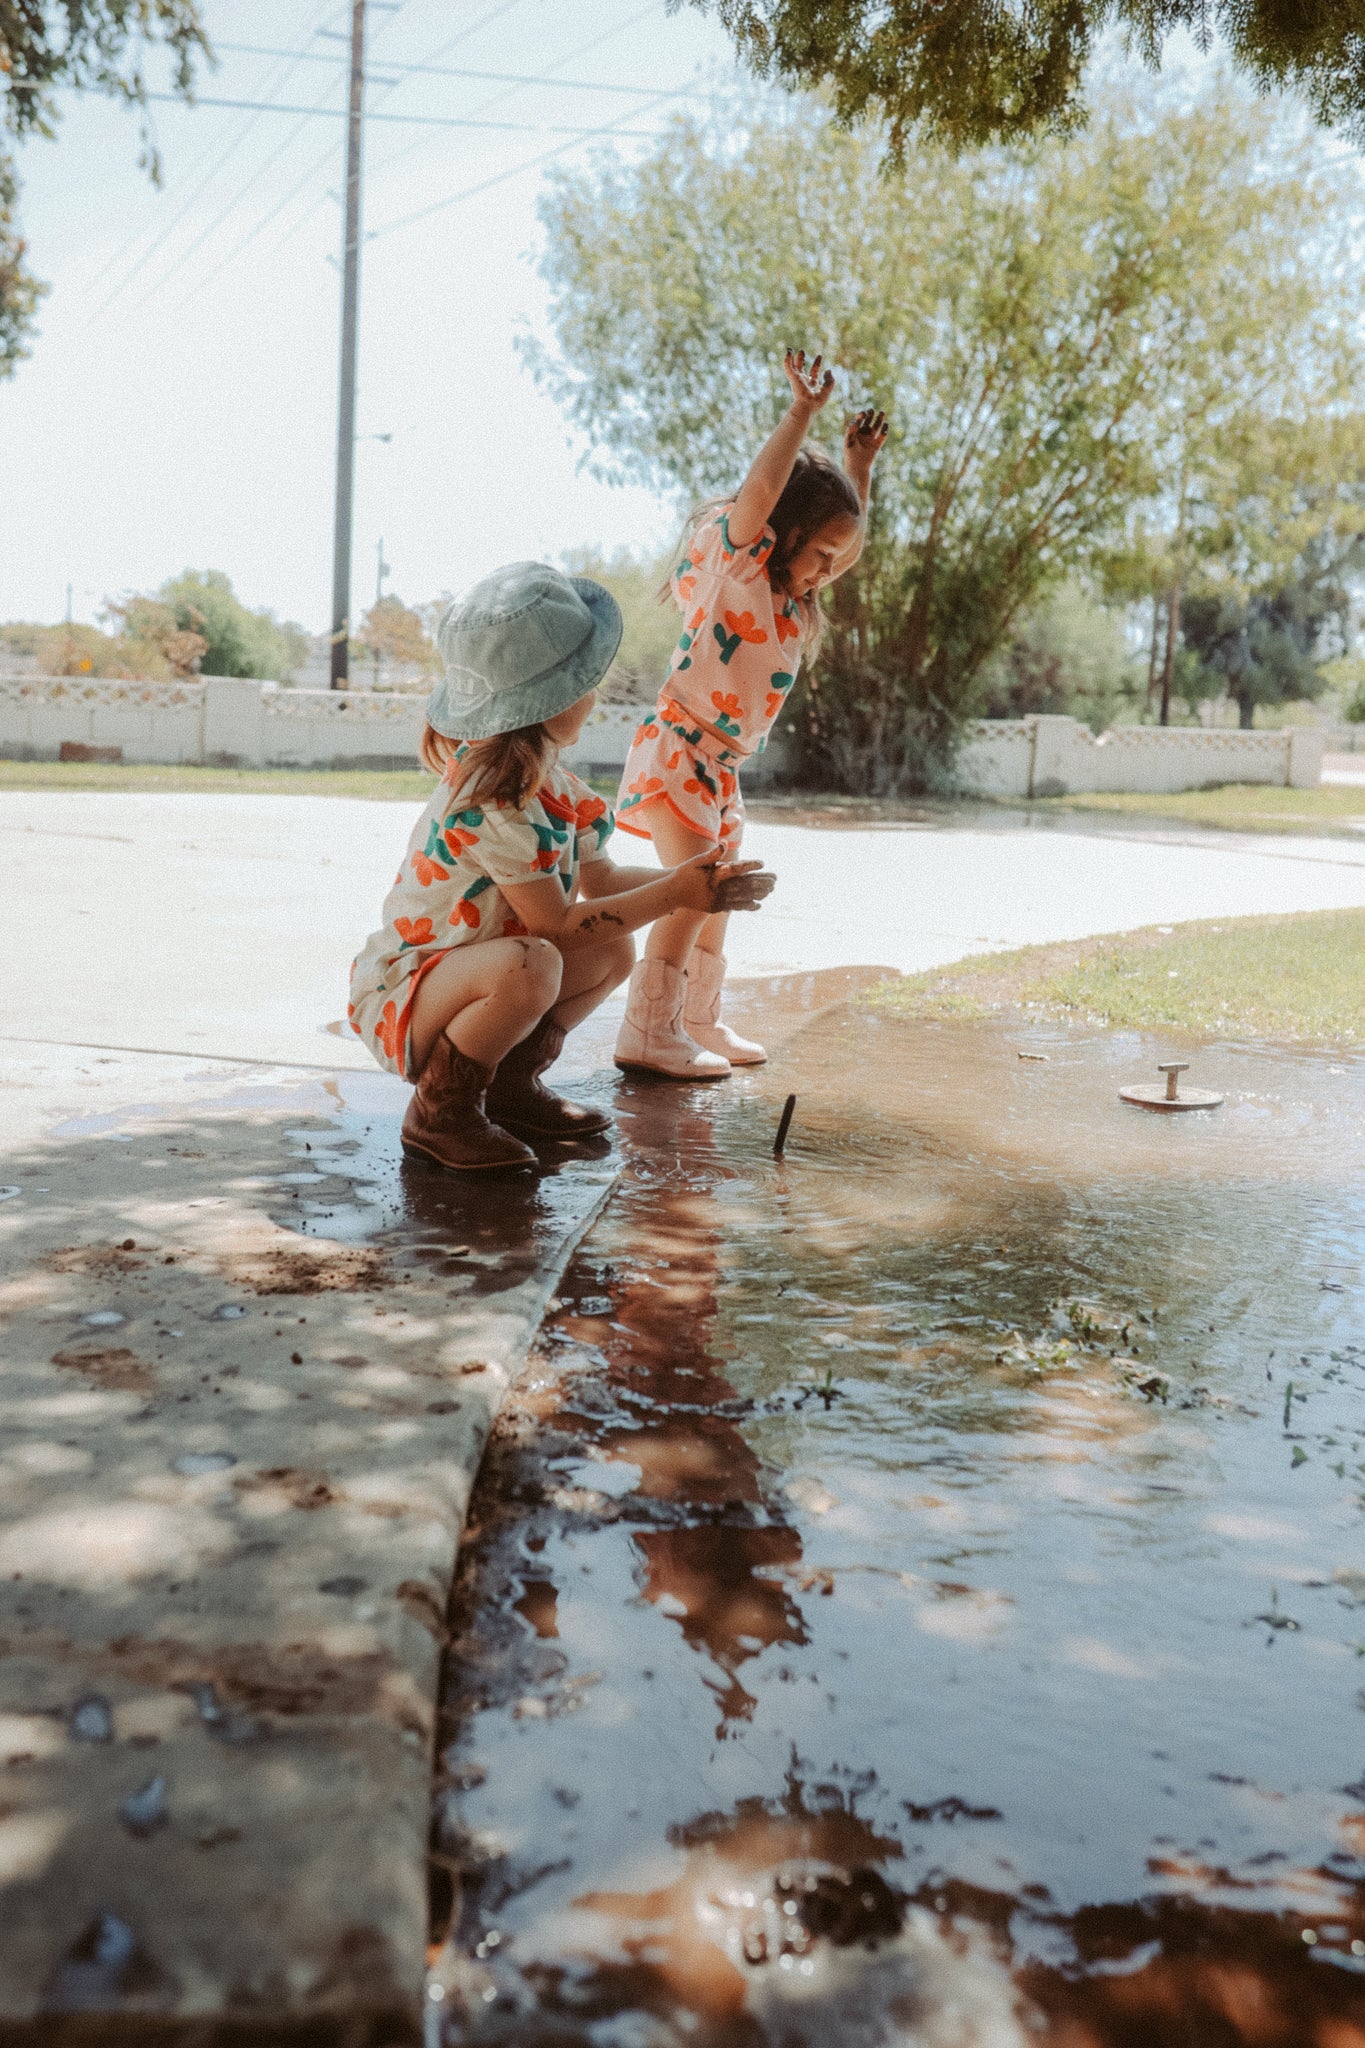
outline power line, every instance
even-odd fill
[[[182,310],[271,225],[299,193],[332,158],[332,147],[310,164],[303,174],[216,265],[200,279],[177,305],[176,312]],[[499,0],[497,4],[431,53],[431,61],[439,59],[483,28],[521,4],[523,0]],[[280,248],[306,219],[310,219],[321,203],[321,199],[305,211],[274,247]],[[500,95],[485,104],[496,104]],[[374,118],[373,111],[367,110],[368,118]]]
[[[584,137],[570,139],[519,164],[372,230],[367,240],[400,230],[437,212],[480,194],[526,171],[537,167],[561,155],[574,146],[577,140],[620,133],[619,122],[632,117],[625,113],[615,120],[584,132]],[[674,96],[673,92],[662,92],[655,97],[660,101]],[[654,101],[646,101],[644,106],[631,110],[636,114],[644,111]]]
[[[486,121],[474,117],[409,114],[388,114],[366,111],[366,121],[427,127],[474,129],[581,136],[597,133],[593,128],[545,123]],[[309,118],[346,120],[347,109],[319,105],[304,107],[273,101],[259,101],[200,96],[192,103],[196,107],[272,112]],[[149,93],[144,96],[149,100],[184,105],[177,95]],[[653,131],[620,131],[647,135]]]
[[[255,127],[255,116],[240,126],[236,136],[220,152],[204,151],[198,161],[214,153],[214,163],[193,188],[180,208],[153,239],[115,289],[90,318],[92,322],[99,319],[113,301],[173,233],[214,179]],[[93,290],[112,269],[121,264],[140,236],[136,233],[122,244],[91,279],[89,289]],[[270,79],[267,89],[283,87],[305,53],[297,52],[283,70]]]
[[[326,109],[321,98],[313,108],[302,114],[280,144],[255,170],[246,182],[219,211],[195,240],[162,275],[138,304],[137,310],[147,303],[219,228],[250,189],[280,158],[303,132],[312,113],[336,111]],[[313,163],[291,190],[207,275],[178,303],[177,312],[209,281],[240,253],[314,174],[319,165]],[[387,21],[381,24],[380,31],[391,22],[399,6],[387,9]],[[321,161],[331,161],[331,146]],[[323,98],[333,90],[334,81],[325,89]]]
[[[622,96],[649,94],[651,87],[617,84],[521,73],[512,73],[446,66],[429,62],[420,64],[387,64],[384,70],[406,76],[434,76],[476,81],[591,91]],[[266,57],[291,57],[335,64],[341,60],[327,53],[307,51],[288,52],[255,45],[216,43],[215,50]]]

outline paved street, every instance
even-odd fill
[[[344,1013],[348,962],[371,928],[401,856],[415,812],[404,804],[307,796],[14,792],[0,796],[0,841],[8,880],[0,910],[0,946],[17,967],[0,999],[0,1038],[366,1069],[369,1056],[349,1038],[324,1035]],[[1006,812],[985,824],[813,829],[796,823],[754,822],[747,848],[777,869],[779,886],[763,912],[732,924],[732,973],[749,976],[855,964],[912,971],[992,948],[1199,918],[1365,905],[1365,846],[1346,841],[1014,824]],[[621,859],[649,859],[648,848],[624,842]]]

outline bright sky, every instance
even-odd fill
[[[0,620],[59,620],[72,584],[75,617],[94,621],[105,596],[153,587],[185,567],[225,569],[244,599],[321,631],[329,616],[339,310],[340,207],[349,6],[316,0],[206,0],[220,67],[198,81],[201,99],[266,100],[318,115],[162,105],[153,108],[165,169],[160,192],[138,171],[136,114],[94,97],[65,96],[57,142],[32,141],[18,153],[30,267],[51,285],[33,355],[0,390]],[[371,10],[369,113],[517,123],[508,129],[367,123],[358,424],[357,446],[354,608],[372,601],[380,536],[393,590],[411,602],[462,588],[502,560],[555,555],[573,546],[663,546],[672,535],[673,509],[640,489],[610,489],[583,475],[558,410],[523,371],[512,342],[523,325],[544,333],[545,290],[534,270],[544,158],[579,163],[606,139],[561,132],[614,126],[634,152],[701,76],[725,75],[733,60],[722,31],[689,6],[670,16],[661,0],[404,0]],[[531,74],[537,84],[449,73]]]

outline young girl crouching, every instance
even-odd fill
[[[743,762],[762,750],[801,665],[819,646],[819,591],[852,566],[861,552],[873,464],[887,436],[886,415],[869,408],[846,426],[842,470],[821,453],[801,447],[808,427],[833,390],[833,374],[789,349],[784,362],[793,404],[755,459],[736,497],[703,504],[689,518],[676,568],[660,599],[676,601],[685,622],[656,710],[639,728],[624,768],[618,800],[620,829],[651,839],[664,864],[684,863],[715,843],[732,859],[741,844],[745,814],[738,779]],[[616,1064],[688,1080],[722,1078],[735,1064],[759,1064],[767,1054],[720,1021],[726,914],[684,908],[656,922],[632,979],[627,1011],[616,1047]]]
[[[578,737],[621,639],[620,608],[602,585],[533,562],[500,569],[447,611],[437,634],[445,671],[428,704],[421,758],[442,779],[412,833],[404,862],[383,906],[384,926],[370,937],[353,965],[348,1016],[383,1068],[417,1083],[401,1129],[404,1153],[459,1172],[535,1165],[523,1135],[576,1140],[606,1129],[608,1117],[552,1093],[541,1078],[562,1051],[564,1037],[629,976],[634,955],[630,932],[680,910],[694,917],[757,907],[774,882],[756,863],[735,863],[710,844],[668,872],[616,868],[605,850],[615,822],[610,808],[557,758]]]

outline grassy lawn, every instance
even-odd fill
[[[888,1015],[930,1018],[977,1018],[1010,1011],[1034,1017],[1240,1038],[1265,1038],[1365,1048],[1365,909],[1183,924],[983,956],[882,984],[864,999]]]
[[[116,791],[302,794],[425,803],[432,791],[434,778],[420,766],[409,770],[360,769],[356,770],[236,769],[138,764],[21,762],[0,758],[0,790],[99,790]],[[590,777],[589,784],[599,793],[615,798],[618,780]]]
[[[351,770],[237,769],[139,764],[24,762],[0,759],[0,789],[31,790],[188,791],[245,793],[310,794],[425,802],[434,780],[425,770]]]
[[[1225,785],[1214,788],[1173,794],[1091,793],[1033,800],[1027,808],[1045,815],[1076,812],[1098,812],[1141,819],[1162,819],[1233,831],[1359,837],[1365,835],[1365,786],[1325,785],[1307,790],[1263,785]]]

